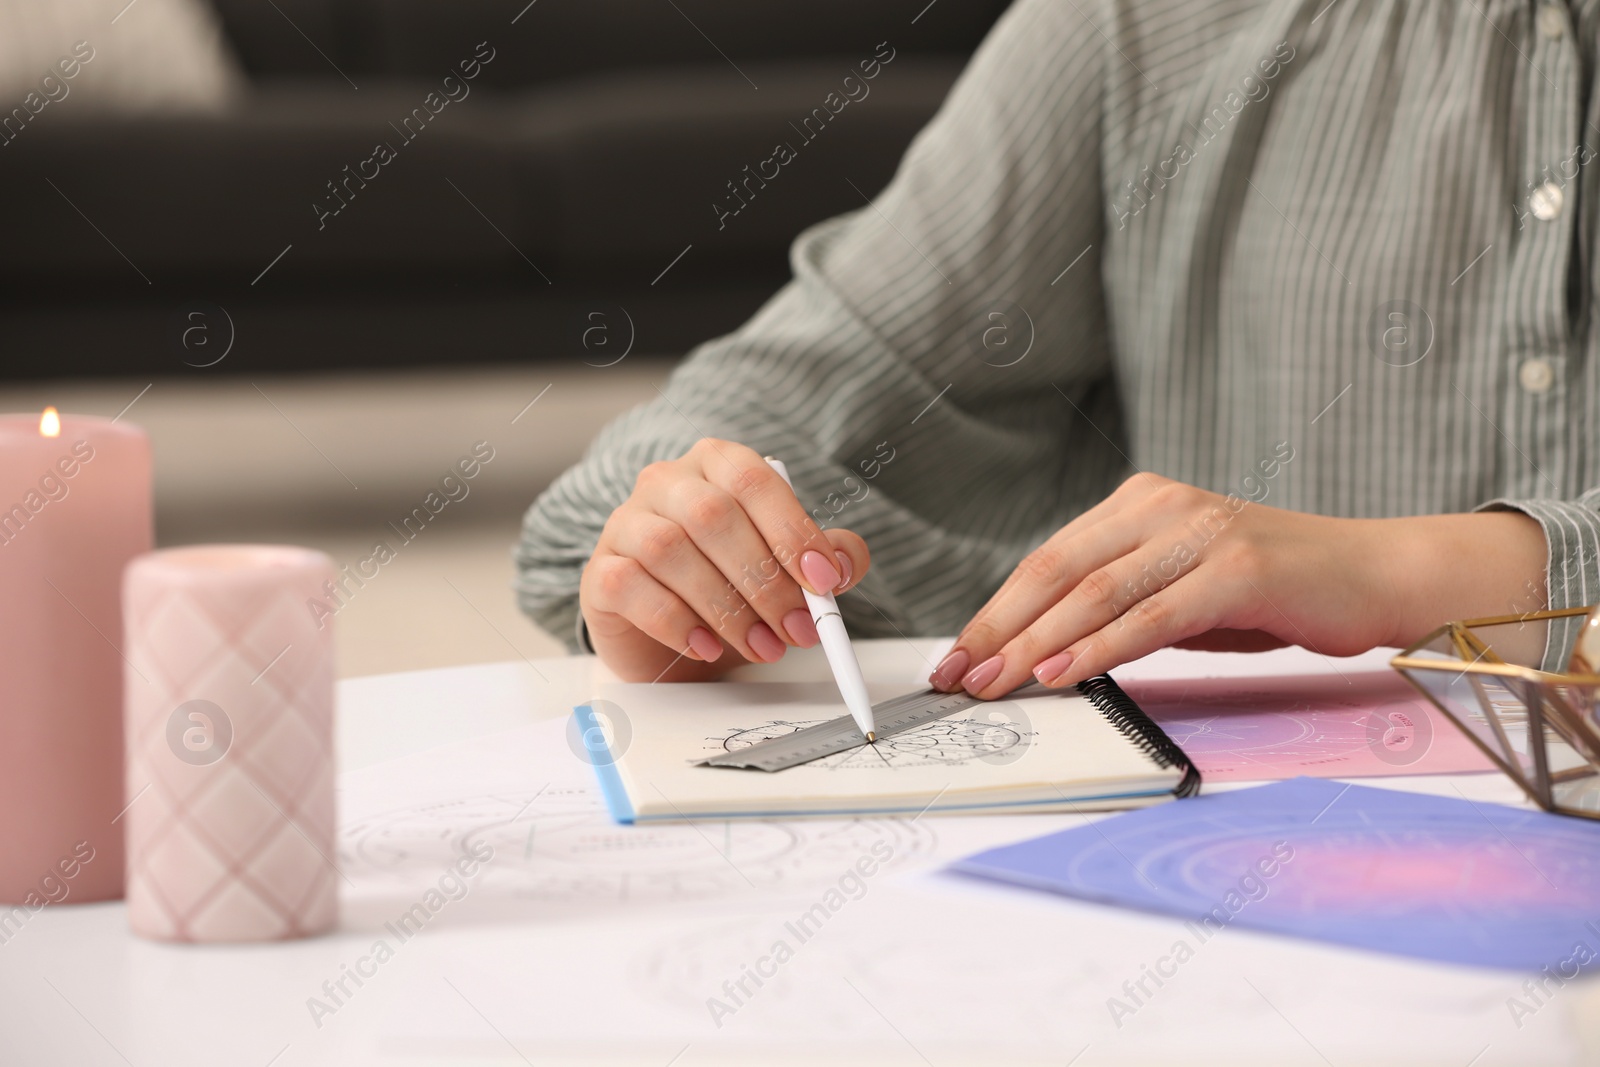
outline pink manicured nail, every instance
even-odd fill
[[[1040,662],[1034,669],[1033,673],[1040,682],[1049,685],[1062,676],[1072,664],[1074,657],[1070,651],[1062,651]]]
[[[846,586],[850,583],[853,573],[853,567],[849,556],[842,552],[836,550],[835,554],[839,562],[841,578],[840,587]]]
[[[833,591],[840,583],[840,573],[819,551],[806,551],[801,558],[801,571],[816,592],[825,593]]]
[[[809,612],[803,609],[794,609],[784,615],[782,619],[783,627],[791,639],[800,647],[808,648],[818,643],[819,635]]]
[[[942,691],[950,692],[961,688],[960,680],[970,661],[970,654],[965,649],[954,649],[943,658],[929,678],[930,685]]]
[[[716,660],[723,653],[723,647],[718,639],[706,628],[697,626],[690,631],[687,642],[691,650],[695,652],[701,659],[708,662]]]
[[[962,680],[962,686],[970,693],[975,695],[998,678],[1005,665],[1003,655],[996,654],[978,665],[965,675]]]
[[[765,662],[775,662],[783,656],[787,647],[765,622],[757,622],[751,627],[746,636],[746,641],[758,657]]]

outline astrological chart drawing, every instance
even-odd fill
[[[1541,827],[1530,841],[1514,843],[1469,807],[1448,818],[1434,817],[1425,828],[1389,829],[1329,821],[1303,831],[1293,860],[1283,867],[1288,876],[1269,886],[1260,910],[1277,917],[1315,917],[1357,911],[1372,921],[1403,921],[1429,914],[1466,921],[1511,921],[1562,913],[1584,914],[1600,895],[1600,865],[1595,861],[1595,835]],[[1168,876],[1196,893],[1227,885],[1270,850],[1270,843],[1236,828],[1200,827],[1181,855],[1170,851],[1144,869],[1159,883]],[[1296,860],[1315,874],[1297,878]]]
[[[741,1013],[748,1004],[761,1015],[760,1033],[864,1043],[898,1040],[862,1002],[893,1007],[898,1025],[913,1022],[920,1041],[973,1043],[993,1047],[1070,1047],[1089,1025],[1105,1019],[1105,992],[1127,977],[1091,953],[1062,952],[1056,943],[1021,944],[1007,940],[1004,952],[996,949],[995,934],[951,923],[951,912],[970,900],[895,898],[897,907],[911,908],[910,921],[878,922],[875,917],[854,914],[877,889],[871,888],[862,899],[847,899],[835,915],[801,929],[802,904],[788,912],[748,915],[672,933],[641,945],[627,962],[628,987],[638,998],[699,1021],[707,1018],[709,997]],[[924,981],[929,974],[962,975],[957,985],[933,990]]]
[[[1240,715],[1236,714],[1171,717],[1163,711],[1156,712],[1168,735],[1196,761],[1208,758],[1264,765],[1299,764],[1312,760],[1335,758],[1363,749],[1368,743],[1365,716],[1340,715],[1338,710],[1302,704],[1267,715]]]
[[[1228,803],[1179,806],[1109,840],[1081,837],[1079,854],[1067,858],[1064,882],[1093,897],[1200,913],[1222,904],[1242,923],[1434,958],[1493,963],[1525,951],[1533,938],[1552,937],[1556,947],[1570,947],[1569,936],[1592,920],[1600,893],[1600,829],[1587,822],[1443,797],[1420,796],[1301,779],[1226,795]]]
[[[1338,676],[1131,682],[1124,688],[1211,781],[1279,779],[1296,775],[1331,776],[1454,773],[1491,769],[1488,762],[1454,724],[1431,708],[1399,675],[1377,672]]]
[[[893,867],[930,855],[937,838],[928,824],[894,820],[861,819],[826,822],[736,820],[621,827],[610,818],[597,788],[575,784],[537,790],[502,792],[404,806],[352,822],[340,831],[340,868],[356,885],[377,889],[435,878],[453,861],[487,845],[494,851],[479,877],[497,893],[523,900],[597,902],[698,900],[757,892],[800,890],[827,883],[879,841],[889,844]]]
[[[1013,757],[1034,737],[1029,727],[1009,720],[986,721],[967,718],[946,718],[934,720],[899,734],[881,738],[872,745],[862,746],[811,761],[807,766],[836,770],[891,770],[932,767],[952,767],[977,761],[1001,762]],[[818,725],[828,720],[785,721],[773,720],[756,727],[730,731],[727,735],[707,739],[714,751],[733,751]]]

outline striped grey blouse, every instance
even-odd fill
[[[1600,0],[1179,0],[1020,0],[998,24],[885,190],[868,206],[805,231],[792,248],[794,279],[738,332],[699,347],[674,373],[663,395],[604,428],[585,458],[537,499],[524,520],[517,589],[522,609],[552,633],[573,634],[581,570],[606,519],[647,462],[679,456],[700,436],[729,437],[785,459],[803,500],[823,526],[848,526],[868,539],[875,566],[842,609],[857,635],[955,633],[1026,552],[1137,468],[1291,509],[1358,518],[1515,507],[1540,520],[1549,539],[1551,607],[1600,601],[1600,374],[1592,307],[1600,105],[1591,97]]]

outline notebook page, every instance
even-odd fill
[[[1160,767],[1077,692],[1036,694],[978,705],[878,742],[776,773],[695,766],[694,762],[732,748],[783,735],[845,713],[833,683],[722,683],[699,685],[606,685],[596,695],[617,725],[612,740],[616,769],[638,818],[781,813],[904,810],[914,813],[937,799],[934,810],[1022,802],[1045,802],[1121,793],[1168,791],[1180,777],[1177,771]],[[874,702],[903,694],[904,687],[869,686]]]

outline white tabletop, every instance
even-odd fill
[[[637,947],[663,931],[709,929],[709,913],[600,903],[569,919],[508,897],[491,909],[443,916],[331,1018],[316,1020],[307,1007],[323,982],[372,942],[374,928],[348,907],[339,933],[305,942],[241,946],[177,946],[131,937],[119,903],[49,906],[0,948],[0,1064],[242,1065],[611,1062],[669,1064],[804,1061],[804,1020],[788,1019],[774,1031],[801,1035],[750,1045],[760,1021],[745,1024],[747,1043],[624,1041],[637,1022],[607,956],[631,953],[628,982],[653,958]],[[1029,938],[1048,938],[1061,962],[1062,1010],[1083,1013],[1083,1040],[1027,1062],[1148,1063],[1467,1063],[1594,1062],[1589,1025],[1600,1001],[1585,984],[1558,989],[1520,1021],[1508,1011],[1507,997],[1528,997],[1512,974],[1425,963],[1239,930],[1225,930],[1141,1017],[1111,1028],[1104,1002],[1183,929],[1179,921],[989,887],[959,897],[936,885],[905,893],[886,883],[856,909],[879,930],[893,926],[904,901],[923,923],[940,907],[939,931],[906,931],[906,958],[927,952],[904,994],[959,992],[965,983],[1052,982]],[[518,735],[586,700],[605,669],[586,657],[472,666],[347,680],[339,686],[340,769],[368,775],[425,761],[477,738]],[[1250,657],[1166,651],[1116,673],[1122,678],[1281,674],[1381,669],[1390,652],[1333,661],[1297,649]],[[863,1044],[863,1063],[1025,1061],[905,1032],[872,1003],[842,994],[890,1044]],[[565,993],[603,1006],[616,996],[618,1026],[543,1047],[536,1023],[512,1019],[518,998],[557,1006]],[[925,678],[939,641],[860,642],[867,680],[915,684]],[[1367,780],[1363,783],[1521,804],[1516,788],[1497,775]],[[751,678],[818,679],[828,675],[814,649],[769,668],[745,668]],[[445,1035],[477,1026],[482,1040],[421,1041],[434,1008],[464,1021],[435,1028]],[[833,965],[821,949],[787,978],[797,989]],[[702,1000],[720,975],[708,976],[686,996]],[[781,1016],[782,995],[774,993],[762,1011]],[[851,1063],[852,1050],[835,1048],[828,1062]],[[1259,1001],[1238,983],[1253,975]]]

